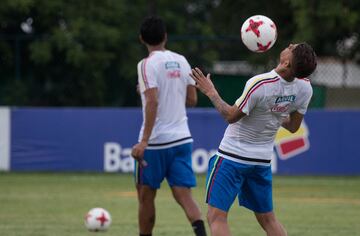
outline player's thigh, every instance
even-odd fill
[[[137,184],[136,187],[137,189],[138,199],[140,203],[153,203],[155,199],[157,190],[149,186],[145,185],[141,185]]]
[[[167,162],[168,160],[168,166],[166,176],[168,182],[171,187],[177,186],[178,187],[186,187],[188,188],[196,186],[196,179],[192,167],[192,146],[191,142],[186,144],[183,144],[172,148],[170,153],[171,157],[168,157]]]
[[[135,168],[134,175],[136,184],[149,186],[154,189],[159,189],[162,181],[163,181],[166,172],[165,165],[166,150],[161,149],[159,150],[145,150],[144,155],[144,159],[147,163],[147,167],[141,167],[136,160],[135,163]]]
[[[226,212],[229,210],[237,195],[242,184],[242,179],[237,176],[237,169],[236,164],[232,161],[223,158],[215,154],[209,161],[209,166],[206,183],[206,202],[211,206],[219,209]]]
[[[248,174],[241,190],[239,193],[239,204],[244,206],[258,213],[264,213],[273,211],[272,190],[272,175],[270,166],[256,166],[252,172]]]

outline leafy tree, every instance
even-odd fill
[[[317,53],[322,56],[339,56],[339,52],[336,49],[338,44],[343,40],[353,36],[358,39],[354,43],[353,47],[349,49],[349,57],[355,57],[360,45],[360,2],[355,0],[346,0],[342,1],[334,0],[278,0],[268,1],[264,0],[252,1],[227,1],[223,0],[219,5],[211,14],[211,23],[217,35],[234,35],[234,38],[238,37],[241,25],[248,17],[259,14],[267,16],[274,20],[278,28],[278,39],[276,44],[273,49],[264,54],[257,54],[249,53],[241,44],[236,41],[222,46],[224,53],[219,56],[222,58],[236,60],[236,58],[244,59],[264,63],[278,54],[280,50],[291,42],[297,42],[306,41],[315,47]]]
[[[22,94],[16,95],[7,92],[2,101],[9,105],[71,106],[109,106],[136,105],[138,100],[135,92],[136,76],[136,62],[148,54],[138,40],[138,27],[143,18],[149,13],[148,1],[109,0],[103,1],[92,0],[86,1],[77,1],[59,0],[55,1],[39,0],[20,0],[16,1],[4,1],[0,10],[0,18],[3,22],[1,31],[9,40],[4,37],[0,45],[0,49],[6,62],[1,66],[7,70],[7,80],[2,81],[4,92],[14,90],[18,85],[25,89],[18,90]],[[189,22],[181,16],[188,14],[185,1],[174,4],[167,1],[159,1],[157,5],[158,12],[165,18],[169,26],[169,34],[186,32],[190,28],[200,34],[206,34],[210,27],[202,27],[207,24],[197,23],[197,19],[193,17],[193,21]],[[195,43],[188,41],[183,44],[174,42],[171,46],[176,50],[181,50],[185,48],[196,50]],[[32,31],[28,34],[21,30],[20,25],[29,20],[33,21],[31,25]],[[21,64],[21,78],[14,82],[13,73],[15,66]],[[16,43],[21,46],[21,50],[16,49]],[[21,54],[21,58],[17,57],[16,53]],[[199,55],[192,52],[195,58]],[[209,55],[208,51],[204,50],[205,54]],[[15,58],[21,61],[16,62]]]
[[[351,48],[348,56],[351,58],[356,56],[360,43],[360,2],[355,0],[346,0],[342,1],[334,0],[319,0],[313,1],[291,0],[291,9],[294,14],[294,25],[297,29],[293,37],[295,40],[306,40],[312,43],[317,50],[319,55],[339,56],[339,51],[337,50],[337,45],[347,38],[354,36],[358,38],[357,40]]]
[[[145,15],[157,14],[163,17],[167,23],[169,38],[168,48],[186,55],[192,65],[210,68],[214,60],[245,60],[263,64],[270,61],[269,67],[273,66],[281,49],[291,42],[307,41],[313,45],[320,56],[326,55],[333,56],[340,55],[347,58],[359,58],[360,2],[355,0],[275,0],[271,1],[197,0],[181,0],[177,1],[159,0],[93,0],[81,1],[59,0],[52,1],[44,0],[3,0],[0,6],[0,67],[2,75],[0,82],[0,105],[59,106],[134,106],[140,103],[135,91],[137,62],[147,55],[145,47],[140,44],[138,38],[138,28]],[[242,44],[240,38],[240,28],[243,21],[250,16],[256,14],[263,14],[273,19],[278,27],[278,40],[274,48],[268,52],[260,54],[249,52]],[[353,44],[349,48],[349,38]]]

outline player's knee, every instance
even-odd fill
[[[267,227],[277,223],[277,221],[274,214],[271,212],[267,213],[263,213],[259,214],[257,212],[256,217],[259,223],[264,229],[267,228]]]
[[[181,205],[184,200],[184,197],[180,194],[176,192],[173,192],[173,196],[177,203]]]
[[[209,209],[207,215],[207,220],[210,225],[211,225],[216,222],[227,222],[227,214],[223,212],[221,212],[217,210],[213,210]]]
[[[188,204],[192,202],[193,200],[190,192],[186,190],[181,190],[181,191],[177,189],[173,188],[173,196],[177,203],[181,205]]]
[[[139,203],[141,204],[145,204],[145,205],[149,204],[153,204],[155,200],[155,194],[150,194],[143,192],[142,193],[141,192],[139,196],[138,200],[139,198]]]
[[[139,202],[141,205],[145,205],[154,204],[155,199],[153,197],[144,195],[142,196],[140,196],[139,201]]]

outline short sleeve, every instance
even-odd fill
[[[148,59],[144,59],[138,63],[137,69],[138,77],[138,81],[141,94],[142,93],[146,90],[150,88],[153,88],[158,87],[157,80],[157,75],[156,71],[154,67]]]
[[[310,103],[313,92],[311,85],[309,83],[309,86],[307,86],[304,92],[301,96],[299,106],[297,109],[298,112],[304,115],[306,113],[309,103]]]
[[[257,86],[257,85],[251,78],[246,84],[243,92],[241,96],[236,100],[235,104],[238,108],[240,110],[244,113],[248,115],[251,112],[258,102],[263,95],[263,91],[264,87],[262,86]]]
[[[184,61],[183,66],[184,67],[182,71],[184,74],[184,76],[186,80],[186,84],[189,85],[195,85],[195,81],[190,77],[191,69],[191,67],[187,60],[184,57]]]

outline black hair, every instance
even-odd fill
[[[312,47],[306,43],[299,43],[292,51],[293,56],[292,63],[292,70],[294,74],[295,77],[299,78],[303,78],[307,77],[313,73],[313,72],[316,68],[317,64],[317,60],[316,55]]]
[[[141,25],[140,30],[140,34],[144,42],[150,45],[154,46],[160,44],[165,39],[166,31],[166,26],[164,22],[160,17],[155,16],[151,16],[146,18],[145,18]]]

